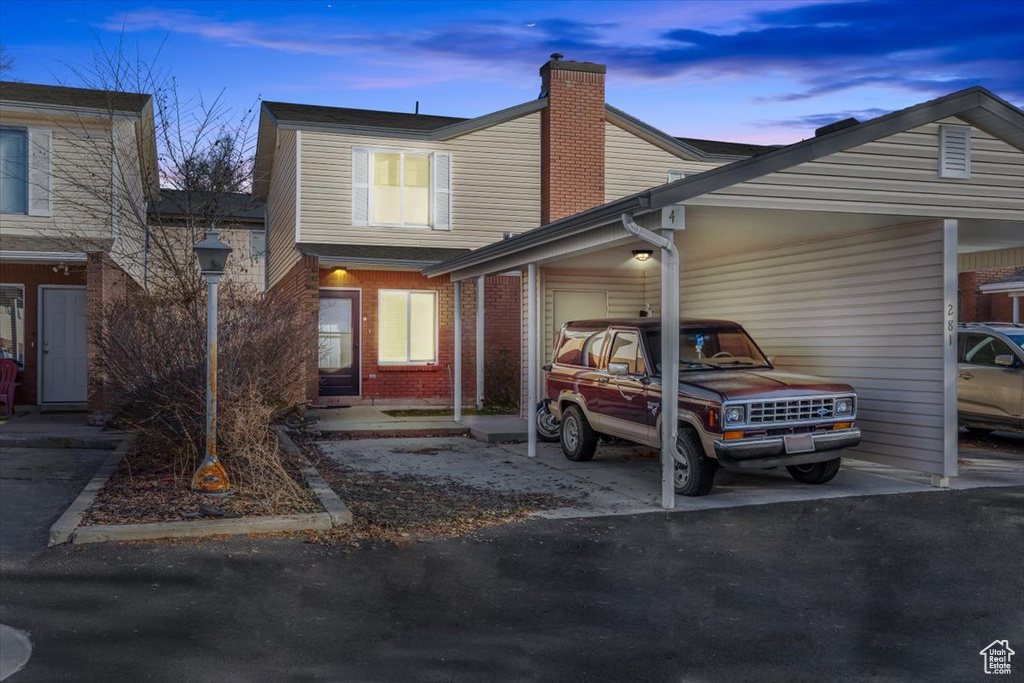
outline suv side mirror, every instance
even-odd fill
[[[994,360],[995,365],[1003,367],[1014,367],[1014,360],[1013,356],[1008,354],[996,356]]]
[[[624,376],[629,374],[629,367],[628,363],[622,362],[610,362],[607,367],[608,373],[613,376]]]

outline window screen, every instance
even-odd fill
[[[24,214],[28,212],[27,171],[28,136],[25,130],[2,128],[0,132],[0,213],[9,214]]]

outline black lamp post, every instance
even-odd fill
[[[192,488],[203,493],[213,495],[228,495],[231,491],[231,486],[225,469],[217,456],[217,350],[218,295],[219,283],[224,272],[228,256],[232,250],[230,246],[220,241],[216,232],[212,231],[206,233],[206,238],[193,247],[199,261],[201,271],[207,283],[207,334],[206,421],[205,455],[193,477]]]

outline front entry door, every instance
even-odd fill
[[[319,350],[320,396],[357,396],[360,392],[359,323],[359,293],[354,291],[321,290],[319,304]]]
[[[41,291],[42,295],[41,366],[41,403],[86,403],[88,393],[87,326],[86,288],[54,288],[44,287]]]

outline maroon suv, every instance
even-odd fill
[[[678,494],[696,496],[710,492],[716,467],[749,469],[785,466],[794,478],[804,483],[821,484],[834,478],[840,467],[839,449],[858,445],[862,435],[855,425],[857,398],[852,387],[820,378],[777,370],[739,323],[720,320],[682,320],[680,325],[679,424],[675,469],[675,487]],[[567,323],[560,332],[551,365],[545,366],[548,409],[560,422],[560,443],[569,460],[584,461],[593,458],[600,436],[616,437],[660,448],[661,396],[661,327],[658,318],[590,320]]]

